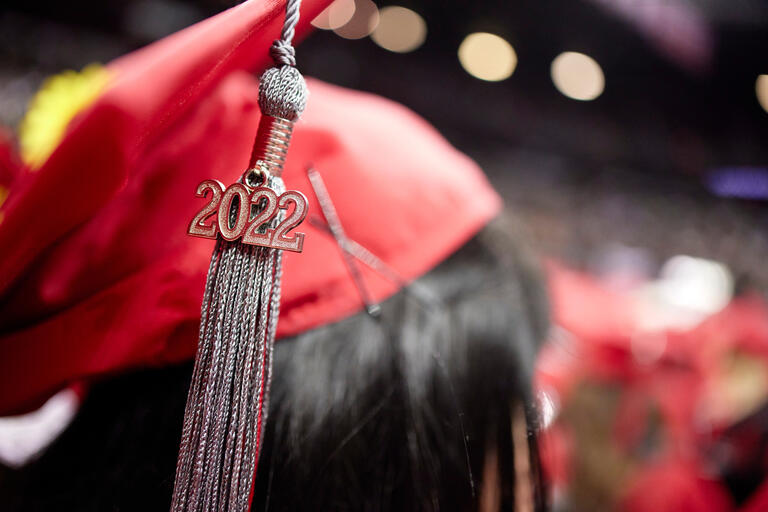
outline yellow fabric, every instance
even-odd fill
[[[19,127],[19,141],[22,160],[33,170],[39,168],[49,157],[61,140],[70,121],[80,112],[92,103],[104,89],[109,80],[109,72],[101,65],[91,64],[80,72],[69,70],[46,79],[40,89],[30,102],[27,112]]]

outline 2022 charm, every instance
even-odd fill
[[[290,190],[278,196],[271,188],[260,186],[250,190],[241,183],[235,183],[226,188],[217,180],[205,180],[197,186],[196,197],[206,197],[210,190],[210,200],[193,218],[188,229],[188,235],[216,240],[218,233],[227,241],[232,241],[242,237],[242,243],[296,252],[302,252],[305,233],[297,232],[291,235],[290,231],[296,228],[307,216],[307,199],[300,191]],[[279,209],[289,209],[293,205],[293,211],[275,228],[269,228],[260,232],[259,228],[273,219]],[[263,208],[251,219],[251,204],[264,204]],[[217,219],[210,223],[205,223],[215,215]],[[237,211],[233,218],[231,213],[236,205]],[[235,197],[239,202],[234,205]]]

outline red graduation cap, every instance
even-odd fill
[[[232,184],[244,171],[259,121],[258,82],[251,72],[267,65],[267,49],[281,25],[283,2],[251,0],[107,65],[112,80],[93,104],[74,119],[53,153],[38,170],[16,175],[0,215],[0,415],[29,410],[68,383],[129,368],[182,361],[194,356],[200,319],[200,303],[214,242],[186,236],[186,226],[205,201],[194,197],[195,185],[208,177]],[[404,284],[426,273],[463,244],[499,212],[502,203],[477,166],[415,114],[389,100],[309,80],[309,106],[295,128],[283,175],[287,188],[301,191],[309,198],[309,219],[324,219],[306,172],[311,164],[322,177],[347,236],[380,260],[402,280],[395,282],[363,265],[358,270],[372,301],[385,300]],[[303,254],[285,253],[278,338],[294,335],[361,311],[364,305],[338,244],[322,223],[303,223],[306,236]],[[309,21],[329,2],[305,0],[298,34],[306,33]]]

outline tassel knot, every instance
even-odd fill
[[[306,107],[308,92],[306,84],[302,75],[295,67],[289,66],[269,68],[262,74],[259,89],[259,105],[263,115],[281,118],[294,122],[299,117]]]
[[[270,49],[270,55],[277,66],[286,66],[295,67],[296,63],[295,54],[295,50],[290,42],[279,39],[274,41]]]

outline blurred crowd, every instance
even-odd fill
[[[747,114],[741,98],[733,108],[727,95],[716,105],[697,103],[727,92],[717,65],[742,49],[753,52],[767,44],[749,42],[759,28],[768,26],[768,15],[757,7],[753,25],[713,18],[711,73],[676,69],[628,26],[597,6],[603,2],[581,2],[574,18],[582,21],[596,15],[594,33],[610,25],[602,42],[614,36],[629,58],[640,62],[613,83],[640,82],[623,108],[611,95],[593,111],[580,110],[543,94],[532,70],[520,63],[520,83],[504,90],[471,78],[456,65],[454,51],[446,52],[460,21],[439,27],[430,22],[427,52],[412,57],[389,54],[369,42],[320,32],[306,44],[306,70],[327,80],[377,92],[402,101],[434,123],[461,149],[477,160],[505,199],[508,217],[538,252],[546,270],[552,305],[553,330],[539,360],[536,380],[543,433],[542,450],[555,510],[702,511],[768,511],[768,268],[768,211],[755,180],[768,179],[768,150],[761,144],[768,129],[768,116],[751,96]],[[8,140],[24,114],[27,103],[47,75],[108,60],[227,6],[216,2],[143,2],[107,7],[79,1],[88,13],[83,18],[20,3],[0,15],[0,122]],[[526,13],[545,31],[540,9],[527,2],[509,10],[496,3],[477,10],[477,26],[504,26],[503,21],[489,22],[487,13],[495,6],[507,15]],[[657,75],[673,68],[669,97],[659,98],[659,85],[643,74]],[[724,191],[717,183],[732,170],[739,188]],[[554,39],[566,38],[565,21],[553,22]],[[574,37],[583,46],[597,45],[598,35]],[[518,47],[521,63],[526,44],[544,54],[547,48],[522,41]],[[413,2],[408,5],[428,15],[438,9]],[[615,48],[605,52],[609,62],[620,60]],[[694,89],[689,105],[685,99],[685,87]],[[442,17],[458,18],[446,6]],[[609,88],[614,70],[605,68]],[[461,4],[456,12],[475,12]],[[518,30],[518,39],[533,29]],[[744,71],[731,61],[728,69]],[[709,109],[721,116],[713,122]]]

